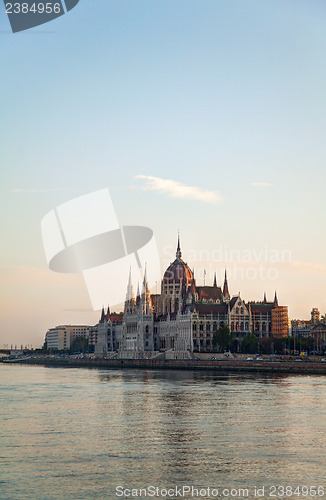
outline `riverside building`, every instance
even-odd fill
[[[234,334],[236,351],[240,349],[241,339],[252,331],[258,337],[280,337],[288,335],[288,310],[286,306],[279,306],[276,292],[272,302],[268,302],[265,295],[262,302],[246,302],[238,295],[231,297],[226,272],[223,287],[218,286],[215,275],[212,286],[197,286],[194,271],[183,261],[179,237],[176,258],[165,271],[161,284],[161,294],[151,294],[148,286],[146,270],[141,290],[139,286],[135,296],[131,273],[129,277],[124,312],[120,315],[111,315],[109,309],[106,314],[103,308],[98,327],[98,335],[95,353],[100,356],[115,355],[121,358],[144,358],[158,356],[164,354],[166,358],[186,359],[192,357],[194,352],[211,352],[216,350],[213,341],[214,335],[220,327],[227,326]]]

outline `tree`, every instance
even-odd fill
[[[283,354],[284,352],[284,343],[286,340],[284,341],[284,338],[273,337],[273,344],[274,352],[277,354]]]
[[[241,344],[241,348],[242,352],[246,353],[250,353],[252,354],[258,351],[259,342],[255,334],[253,333],[248,333],[243,339]]]
[[[214,332],[213,339],[213,345],[214,347],[218,345],[221,350],[223,351],[227,349],[230,349],[233,343],[233,332],[230,332],[229,328],[226,326],[220,326],[218,330]]]
[[[272,351],[272,347],[273,339],[270,337],[259,338],[259,352],[262,354],[270,354]]]
[[[76,336],[71,344],[70,351],[73,352],[80,352],[84,353],[88,351],[89,339],[82,336]]]

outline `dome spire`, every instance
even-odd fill
[[[180,235],[178,230],[178,242],[176,256],[177,259],[181,259],[182,255],[180,244]]]

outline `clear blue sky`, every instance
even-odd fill
[[[229,266],[231,294],[240,291],[245,300],[261,298],[265,290],[271,297],[278,290],[280,303],[289,305],[291,317],[308,317],[313,305],[326,313],[325,283],[326,275],[324,219],[325,215],[326,101],[326,6],[324,0],[276,0],[263,2],[259,0],[167,0],[93,1],[81,0],[76,8],[61,18],[30,31],[12,34],[2,3],[0,7],[1,107],[1,268],[0,343],[41,343],[47,327],[62,323],[87,323],[96,321],[97,313],[89,312],[90,304],[82,279],[71,275],[57,275],[47,270],[40,233],[40,221],[47,212],[58,204],[95,189],[109,186],[121,224],[142,224],[154,228],[164,269],[170,250],[164,246],[175,246],[177,229],[181,231],[184,255],[195,270],[199,284],[203,278],[202,267],[217,270],[219,279],[225,265]],[[235,265],[246,271],[251,264],[243,261],[244,252],[259,252],[263,249],[268,255],[267,262],[253,262],[278,269],[276,279],[252,279],[231,273]],[[240,251],[240,262],[212,262],[211,255],[221,246]],[[192,187],[211,200],[187,199],[180,184],[173,191],[161,187],[165,179]],[[292,257],[285,262],[270,263],[270,249],[289,252]],[[206,249],[210,256],[206,263],[198,254]]]

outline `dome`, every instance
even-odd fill
[[[193,277],[193,273],[187,264],[182,260],[182,256],[181,252],[179,238],[178,241],[178,246],[176,254],[176,260],[172,263],[170,265],[165,272],[163,278],[163,283],[166,284],[174,284],[172,283],[178,284],[182,282],[188,286],[191,284]]]
[[[193,278],[193,274],[191,270],[187,264],[181,259],[176,259],[167,269],[164,274],[163,281],[166,284],[171,284],[175,283],[177,284],[181,282],[186,283],[188,287],[191,283]]]

